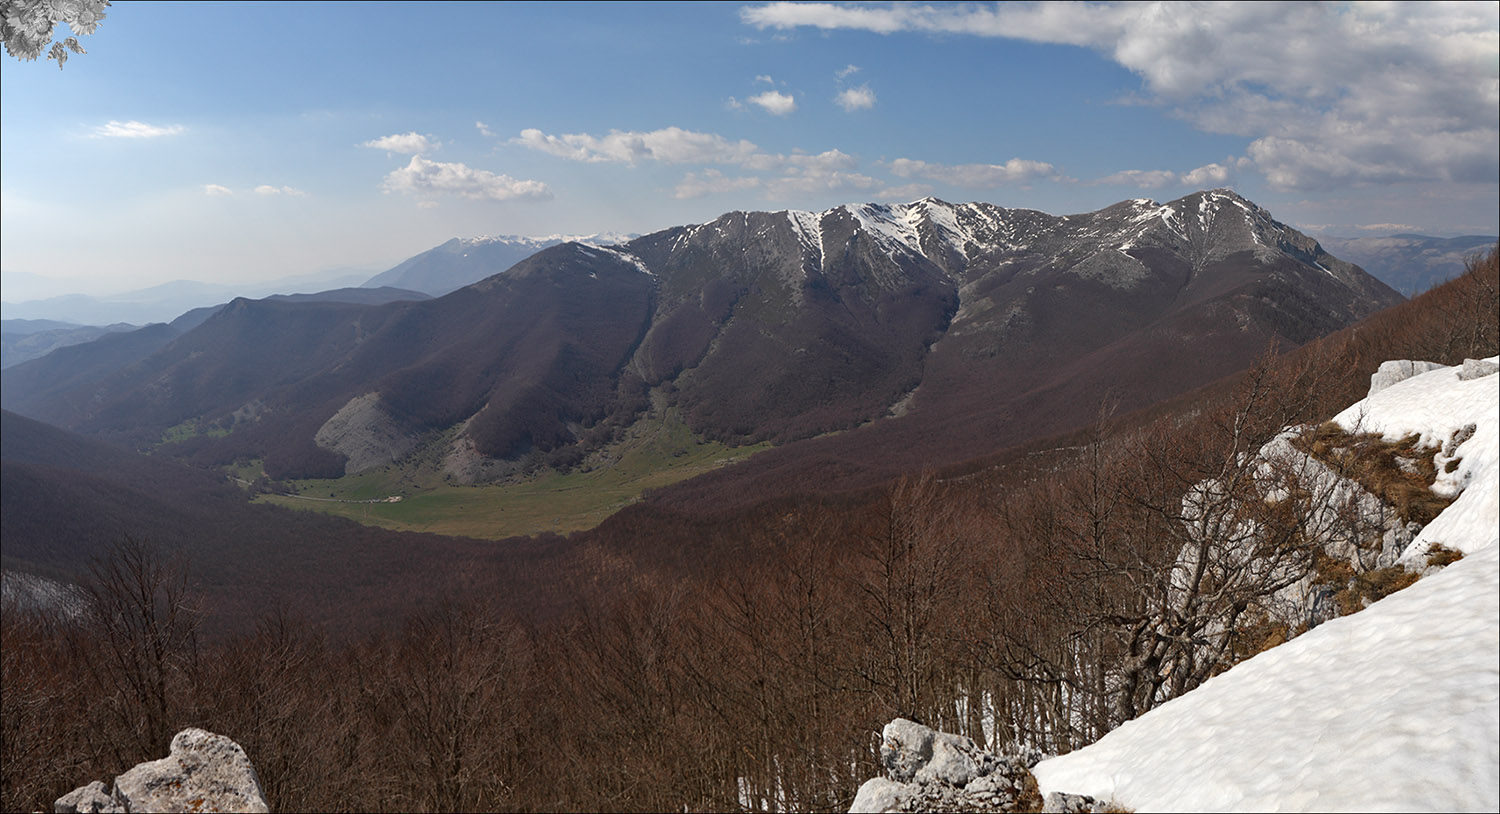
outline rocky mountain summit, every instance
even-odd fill
[[[199,729],[189,728],[178,733],[171,741],[169,755],[163,759],[142,763],[115,778],[111,789],[98,780],[77,789],[56,800],[54,810],[60,814],[109,814],[115,812],[268,812],[269,808],[255,770],[242,748],[229,738]]]

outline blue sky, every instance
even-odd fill
[[[864,4],[297,4],[119,2],[61,71],[50,62],[0,62],[0,257],[9,301],[72,290],[101,294],[173,280],[258,281],[346,266],[380,270],[456,235],[649,232],[739,209],[822,209],[848,201],[909,200],[928,195],[1066,213],[1088,211],[1131,197],[1174,198],[1200,188],[1230,185],[1298,227],[1348,235],[1412,231],[1443,235],[1497,232],[1500,5],[1075,4],[933,6]],[[50,290],[20,285],[16,272],[56,279]]]

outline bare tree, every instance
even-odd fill
[[[926,473],[914,478],[902,478],[887,493],[879,515],[880,522],[865,552],[866,568],[859,584],[865,627],[873,642],[872,659],[863,672],[865,680],[879,689],[890,717],[898,716],[926,720],[938,671],[940,646],[950,633],[944,613],[952,611],[958,597],[960,566],[964,558],[964,535],[958,533],[950,504],[942,500],[934,476]]]
[[[158,752],[174,733],[186,683],[195,671],[198,653],[197,636],[200,614],[189,593],[189,568],[184,557],[168,557],[148,543],[128,536],[90,565],[90,577],[83,585],[88,597],[88,614],[103,651],[85,659],[91,677],[104,691],[103,701],[120,733],[135,754]],[[134,757],[116,755],[123,762]]]

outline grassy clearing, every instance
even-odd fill
[[[297,496],[263,495],[256,499],[296,509],[321,511],[396,530],[419,531],[493,539],[548,531],[562,533],[591,528],[621,508],[639,499],[645,491],[696,476],[770,447],[766,444],[735,448],[695,438],[673,410],[664,416],[644,419],[625,440],[590,458],[581,468],[565,473],[550,471],[524,480],[490,485],[468,486],[447,484],[436,467],[401,468],[396,466],[333,480],[296,481]],[[358,503],[341,501],[379,500],[400,494],[401,502]]]
[[[202,425],[199,419],[189,419],[165,430],[160,443],[165,444],[180,442],[199,436],[204,436],[217,438],[227,436],[230,431],[221,427],[211,425],[206,427]]]

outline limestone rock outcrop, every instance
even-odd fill
[[[1382,363],[1375,373],[1371,375],[1371,383],[1367,395],[1372,395],[1390,386],[1423,373],[1443,367],[1440,363],[1425,361],[1402,360],[1390,360]]]
[[[887,776],[874,778],[860,786],[850,812],[982,812],[1047,811],[1089,812],[1103,807],[1090,797],[1051,794],[1044,803],[1029,768],[1041,759],[1041,754],[998,755],[978,747],[971,738],[936,731],[912,721],[897,718],[883,728],[880,758]]]
[[[117,777],[108,792],[103,782],[94,781],[54,801],[54,812],[70,814],[102,814],[118,812],[269,812],[268,804],[254,768],[244,750],[230,738],[190,727],[172,738],[169,755],[163,759],[141,763]]]

